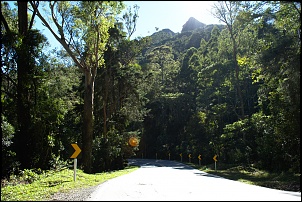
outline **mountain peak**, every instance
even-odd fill
[[[201,28],[206,26],[205,24],[200,22],[196,19],[194,17],[190,17],[188,21],[184,24],[182,29],[181,32],[189,31],[194,30],[198,28]]]

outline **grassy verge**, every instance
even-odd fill
[[[199,166],[194,164],[187,164],[193,167],[205,172],[229,179],[238,181],[249,184],[265,187],[281,190],[301,192],[300,185],[300,179],[301,173],[297,174],[288,172],[276,173],[271,173],[251,167],[235,166],[228,165],[218,164],[216,170],[214,169],[214,165],[203,166]]]
[[[31,171],[18,178],[7,181],[1,181],[1,201],[44,201],[48,199],[53,194],[59,192],[67,192],[71,190],[79,187],[83,188],[97,185],[105,181],[128,173],[138,169],[138,167],[130,166],[123,170],[93,174],[87,174],[82,171],[78,169],[76,173],[76,179],[74,182],[74,173],[73,169],[66,169],[59,171],[49,171],[38,174]],[[28,182],[33,181],[30,183]]]

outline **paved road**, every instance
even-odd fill
[[[230,180],[203,172],[178,162],[165,160],[135,159],[130,159],[129,164],[142,166],[137,170],[130,173],[107,181],[99,185],[96,191],[91,194],[87,201],[301,201],[301,193],[285,191],[250,185],[236,181]]]

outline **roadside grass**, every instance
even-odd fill
[[[301,173],[297,174],[289,172],[273,173],[257,169],[253,167],[238,166],[232,165],[217,164],[216,171],[214,165],[214,164],[209,165],[205,166],[200,166],[190,163],[186,164],[198,169],[207,173],[212,174],[232,180],[238,181],[249,184],[270,188],[287,191],[301,192],[300,185],[300,179]]]
[[[82,170],[78,169],[76,171],[76,179],[74,182],[74,170],[67,168],[59,171],[51,170],[42,172],[38,175],[36,172],[27,170],[27,172],[21,176],[11,176],[11,180],[1,180],[1,201],[44,201],[49,200],[52,195],[58,192],[67,192],[73,189],[80,188],[84,188],[97,185],[110,179],[135,171],[139,167],[133,166],[129,166],[124,169],[116,171],[99,173],[93,174],[85,174]]]

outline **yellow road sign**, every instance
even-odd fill
[[[179,157],[182,157],[182,153],[178,154],[181,156]]]
[[[201,155],[200,156],[199,154],[198,159],[201,160]]]
[[[189,154],[188,157],[191,158],[191,154]]]
[[[71,157],[69,158],[77,158],[77,157],[81,151],[81,149],[79,148],[77,144],[71,144],[72,146],[75,150],[75,151]]]
[[[138,139],[134,137],[131,137],[129,140],[129,144],[133,147],[137,146],[138,144]]]
[[[214,161],[217,161],[217,158],[216,160],[217,156],[216,154],[213,158]]]

